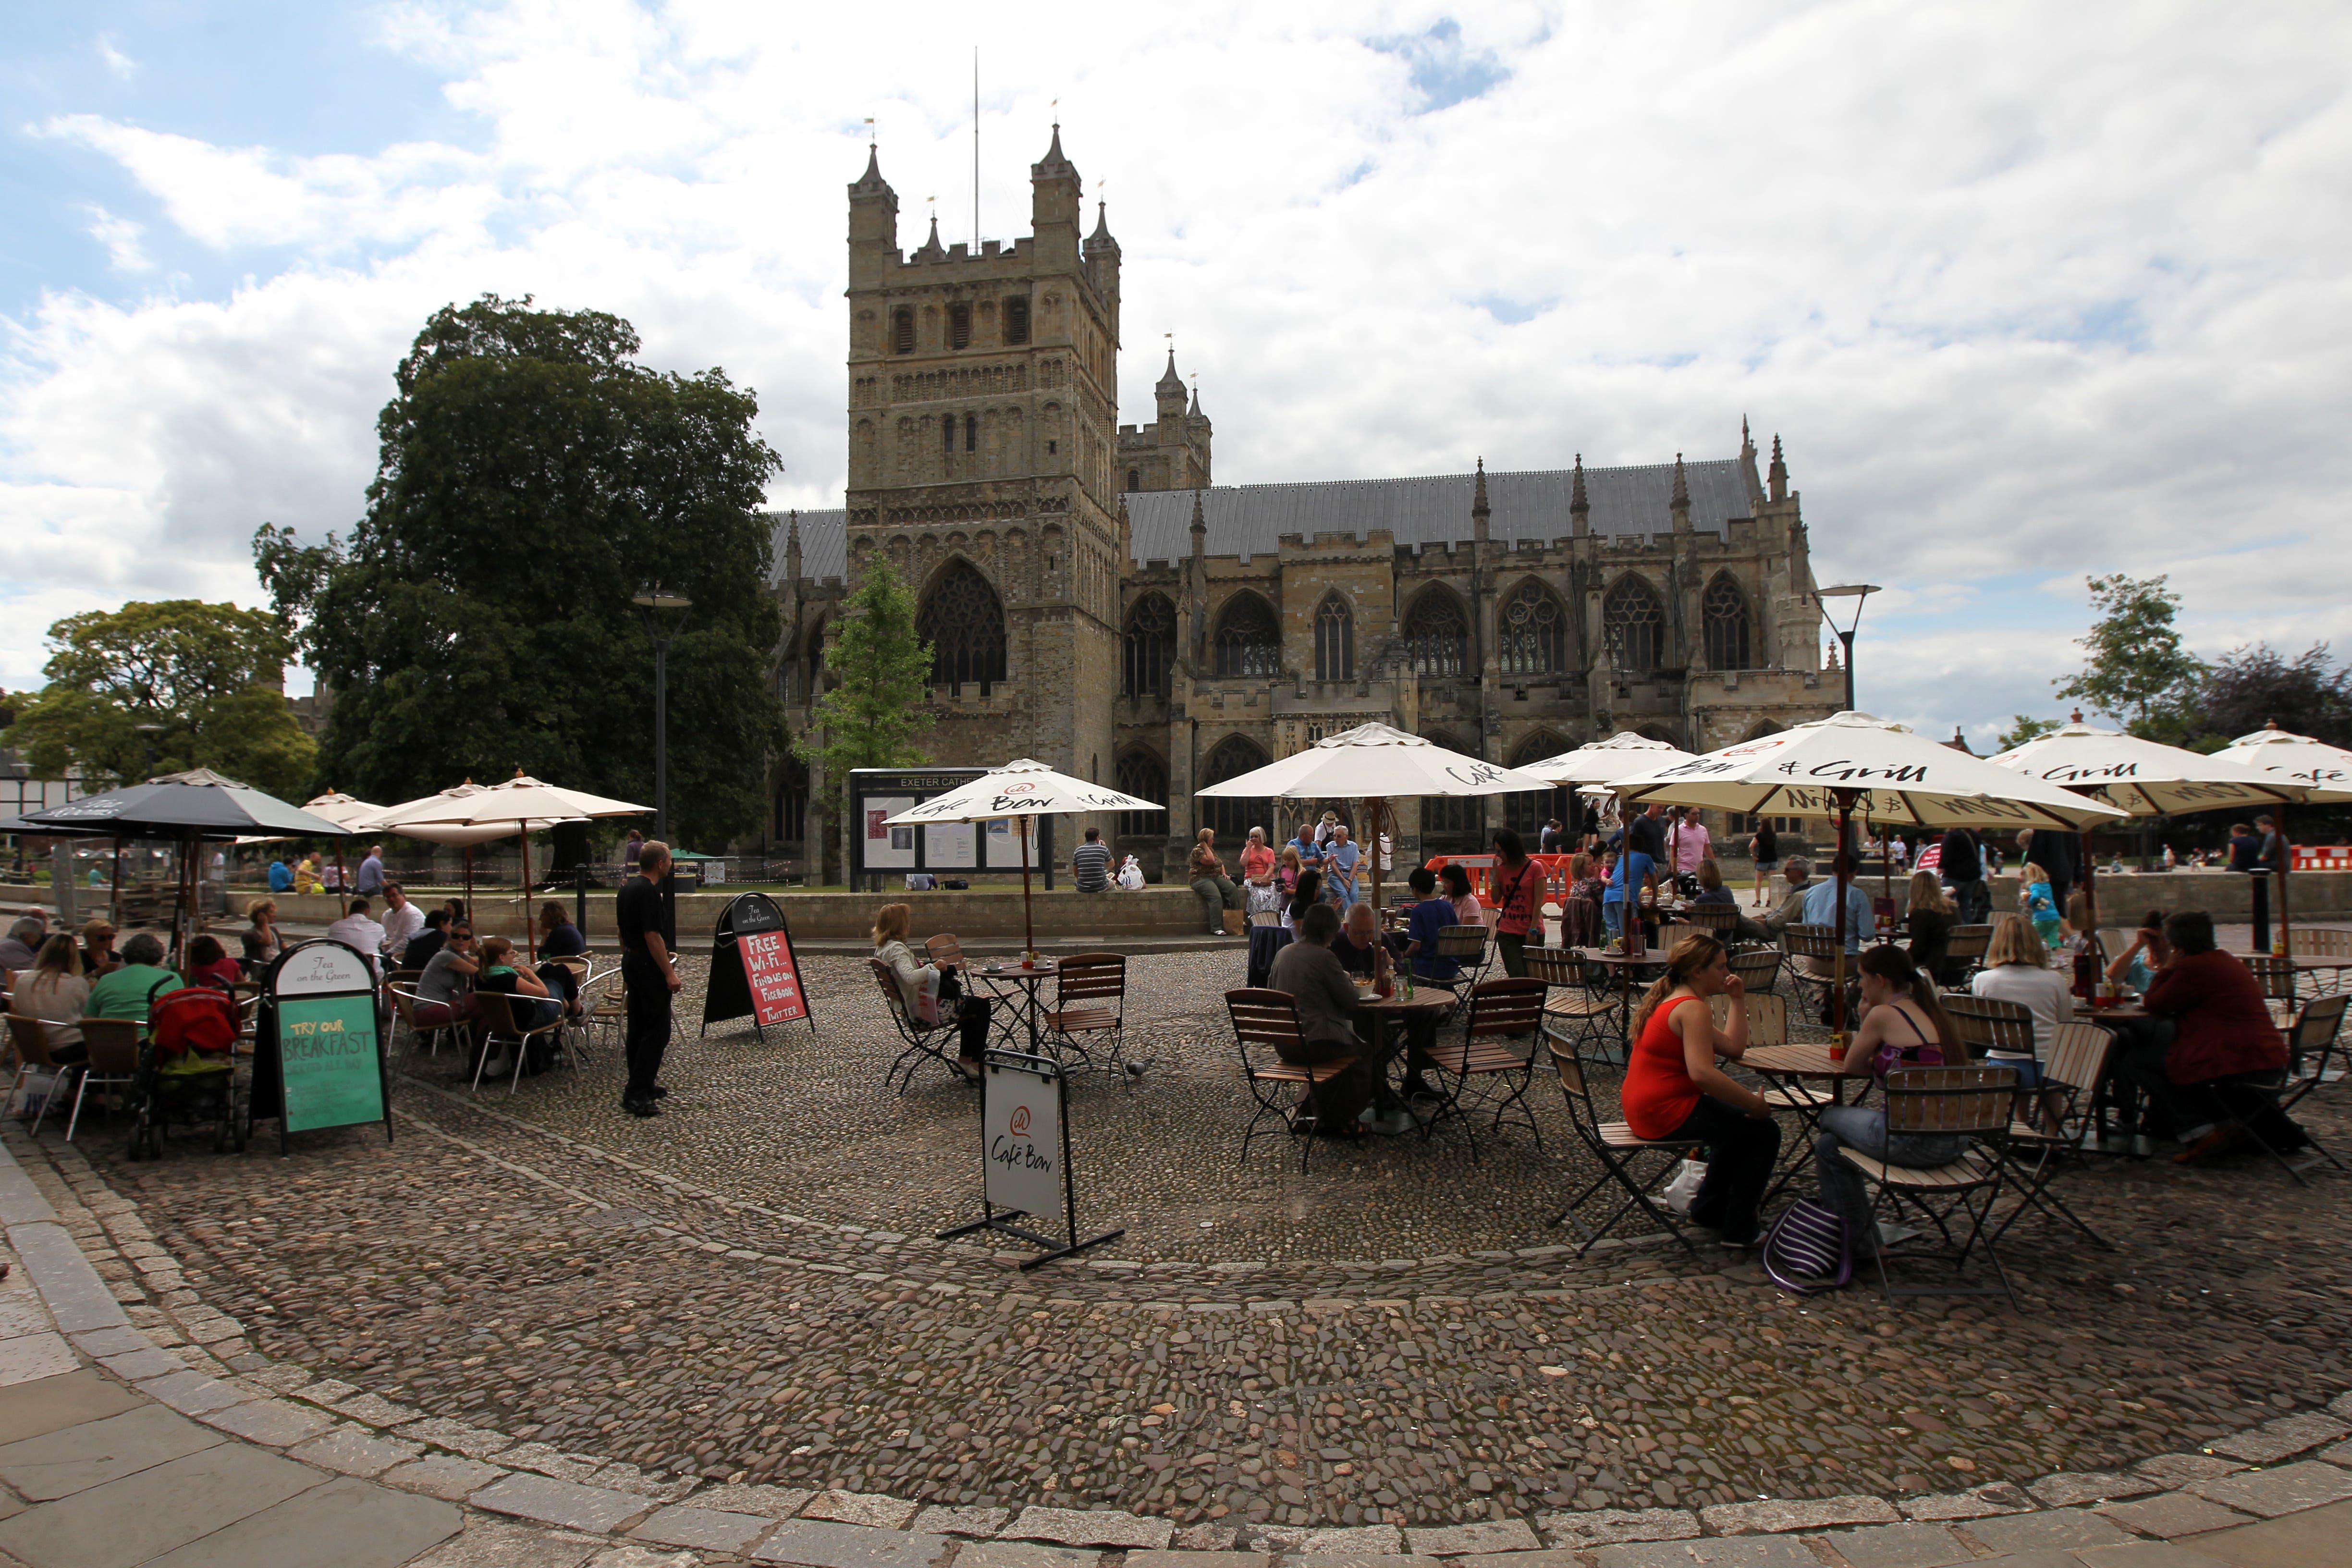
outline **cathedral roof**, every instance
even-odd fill
[[[1201,492],[1208,553],[1215,557],[1276,554],[1278,535],[1301,534],[1364,536],[1370,529],[1390,529],[1400,546],[1439,546],[1471,540],[1474,474],[1216,487]],[[1669,533],[1675,464],[1583,468],[1591,531],[1607,537]],[[1496,542],[1549,541],[1570,536],[1574,469],[1486,473],[1491,509],[1490,537]],[[1188,557],[1194,490],[1127,492],[1133,560],[1181,561]],[[1694,531],[1722,534],[1729,519],[1754,515],[1741,464],[1738,458],[1690,461],[1684,466]],[[801,511],[803,579],[846,576],[845,510]],[[782,511],[772,514],[775,561],[781,574],[787,518]]]

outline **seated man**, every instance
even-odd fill
[[[1874,923],[1870,900],[1853,878],[1850,863],[1841,856],[1834,858],[1830,877],[1807,888],[1801,905],[1801,923],[1832,928],[1843,927],[1844,945],[1849,960],[1846,968],[1849,978],[1857,973],[1853,961]],[[1844,921],[1837,918],[1838,888],[1836,879],[1842,870],[1847,877]],[[1824,976],[1832,973],[1831,961],[1807,960],[1808,965]]]
[[[1759,922],[1750,922],[1761,934],[1759,940],[1776,942],[1789,924],[1804,923],[1803,906],[1809,886],[1811,868],[1810,862],[1802,856],[1791,855],[1782,864],[1782,874],[1790,890],[1780,902]],[[1740,934],[1748,935],[1744,928]]]
[[[1381,939],[1373,908],[1368,902],[1352,905],[1344,919],[1341,931],[1328,945],[1352,980],[1359,975],[1370,979],[1377,984],[1392,974],[1391,958]],[[1423,1076],[1430,1062],[1428,1047],[1435,1043],[1435,1015],[1416,1013],[1406,1017],[1408,1077],[1403,1090],[1408,1097],[1435,1097],[1435,1090]],[[1369,1051],[1373,1042],[1372,1022],[1360,1011],[1355,1017],[1355,1031]],[[1370,1065],[1375,1093],[1385,1080],[1385,1062],[1374,1060]],[[1428,876],[1425,867],[1413,875]]]
[[[2309,1141],[2299,1125],[2279,1110],[2268,1092],[2282,1083],[2287,1062],[2286,1044],[2269,1016],[2261,984],[2238,956],[2217,950],[2210,913],[2180,910],[2166,918],[2163,933],[2169,947],[2144,998],[2147,1011],[2173,1024],[2173,1039],[2160,1050],[2141,1047],[2119,1058],[2115,1069],[2119,1078],[2146,1094],[2158,1116],[2169,1121],[2177,1140],[2189,1147],[2178,1159],[2184,1163],[2220,1149],[2248,1129],[2282,1155],[2305,1147]]]
[[[1317,1131],[1324,1135],[1350,1138],[1361,1135],[1358,1117],[1370,1097],[1371,1070],[1353,1025],[1359,1007],[1357,988],[1330,945],[1339,934],[1339,915],[1329,904],[1317,903],[1303,912],[1299,941],[1283,949],[1275,960],[1269,981],[1272,988],[1288,993],[1295,1000],[1300,1030],[1299,1041],[1281,1047],[1282,1059],[1294,1065],[1309,1066],[1345,1058],[1358,1058],[1354,1068],[1319,1084],[1312,1097]]]

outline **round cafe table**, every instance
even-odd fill
[[[1859,1077],[1866,1087],[1871,1076],[1867,1068],[1859,1074],[1849,1074],[1843,1067],[1843,1050],[1822,1042],[1801,1042],[1777,1046],[1751,1047],[1737,1062],[1772,1081],[1781,1091],[1780,1105],[1796,1112],[1809,1134],[1787,1146],[1781,1172],[1765,1197],[1769,1204],[1812,1159],[1812,1138],[1822,1110],[1843,1103],[1843,1084],[1850,1077]],[[1816,1092],[1815,1084],[1827,1083],[1826,1098]]]
[[[1440,1013],[1453,1005],[1453,995],[1433,987],[1407,999],[1400,991],[1387,997],[1360,997],[1358,1009],[1371,1020],[1373,1035],[1370,1064],[1374,1080],[1373,1102],[1361,1118],[1370,1132],[1391,1136],[1425,1127],[1390,1082],[1390,1067],[1399,1049],[1391,1025],[1413,1016]]]
[[[994,998],[1004,1004],[1001,1019],[992,1021],[992,1031],[1019,1049],[1020,1031],[1025,1028],[1026,1048],[1029,1055],[1040,1055],[1041,1005],[1036,987],[1057,973],[1052,959],[1040,959],[1034,968],[1024,969],[1016,963],[997,969],[968,964],[964,974],[988,987]]]

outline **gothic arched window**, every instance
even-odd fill
[[[1251,826],[1271,827],[1272,803],[1269,799],[1206,797],[1201,801],[1201,826],[1215,829],[1219,852],[1227,857],[1237,855]],[[1202,771],[1202,787],[1220,784],[1266,765],[1270,760],[1262,749],[1244,736],[1232,735],[1212,751]],[[1269,843],[1276,836],[1269,830]]]
[[[1565,639],[1567,615],[1559,599],[1538,582],[1529,578],[1504,600],[1499,612],[1498,639],[1501,671],[1507,676],[1547,675],[1563,671],[1566,667]]]
[[[1483,822],[1483,799],[1475,796],[1429,796],[1421,798],[1421,825],[1425,843],[1433,835],[1464,841],[1460,847],[1474,847]],[[1424,734],[1433,744],[1465,754],[1475,753],[1443,731]]]
[[[1165,805],[1169,781],[1165,766],[1149,751],[1137,750],[1119,757],[1116,766],[1115,786],[1125,795]],[[1118,815],[1115,832],[1120,836],[1167,837],[1169,820],[1163,812],[1125,812]]]
[[[1176,617],[1171,602],[1160,594],[1148,594],[1139,598],[1129,613],[1124,639],[1122,694],[1130,697],[1168,697],[1171,692],[1171,674],[1176,633]]]
[[[1706,589],[1702,603],[1707,665],[1716,669],[1738,670],[1754,668],[1751,656],[1751,626],[1747,598],[1735,580],[1727,574],[1718,574]]]
[[[1666,633],[1664,606],[1657,594],[1642,578],[1629,574],[1609,591],[1603,601],[1604,632],[1612,667],[1621,671],[1649,671],[1666,665]]]
[[[1403,626],[1410,663],[1415,672],[1428,678],[1459,677],[1465,673],[1468,666],[1466,624],[1458,602],[1452,595],[1438,588],[1423,592],[1413,605]]]
[[[1030,340],[1029,300],[1019,297],[1010,297],[1003,301],[1002,314],[1003,343],[1010,346],[1026,344]]]
[[[911,307],[901,307],[893,310],[891,318],[892,342],[893,352],[899,354],[913,353],[916,344],[915,315]]]
[[[1139,492],[1141,489],[1139,469],[1131,468],[1127,472],[1126,489],[1129,492]]]
[[[1347,680],[1354,679],[1352,611],[1347,601],[1337,593],[1328,595],[1318,608],[1315,622],[1316,679],[1319,680]]]
[[[1273,614],[1265,601],[1252,593],[1238,593],[1230,600],[1220,616],[1215,636],[1217,674],[1222,677],[1278,675],[1280,668],[1280,634]]]
[[[1004,618],[999,596],[984,577],[969,563],[959,559],[937,578],[918,612],[917,635],[935,645],[931,684],[945,689],[977,681],[984,697],[992,685],[1006,680],[1006,641]]]
[[[954,301],[949,305],[949,327],[950,347],[960,350],[969,346],[971,339],[971,305],[966,301]]]
[[[1568,788],[1557,787],[1547,790],[1508,794],[1503,797],[1505,825],[1517,832],[1529,847],[1538,843],[1545,821],[1557,816],[1565,826],[1574,823],[1574,802]],[[1540,731],[1527,738],[1513,752],[1509,765],[1516,769],[1546,760],[1569,749],[1568,742],[1550,731]]]

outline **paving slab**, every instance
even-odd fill
[[[12,1228],[21,1226],[56,1221],[56,1212],[13,1158],[0,1157],[0,1224]]]
[[[1780,1536],[1758,1538],[1710,1538],[1676,1542],[1611,1545],[1597,1549],[1591,1555],[1596,1568],[1820,1568],[1821,1561],[1797,1538]]]
[[[71,1347],[62,1334],[47,1330],[0,1340],[0,1385],[10,1385],[67,1374],[78,1370],[80,1364]]]
[[[1711,1505],[1699,1510],[1706,1529],[1722,1535],[1773,1533],[1857,1524],[1897,1522],[1901,1513],[1883,1499],[1859,1495],[1814,1500],[1772,1500],[1746,1503]]]
[[[290,1458],[350,1476],[373,1477],[416,1457],[423,1450],[420,1444],[382,1437],[368,1430],[343,1428],[320,1436],[289,1450]]]
[[[2329,1505],[2171,1543],[2210,1555],[2234,1568],[2331,1568],[2347,1560],[2347,1542],[2352,1541],[2352,1500]]]
[[[137,1384],[140,1392],[187,1415],[201,1415],[248,1401],[249,1395],[234,1385],[185,1368]]]
[[[1955,1494],[1927,1494],[1902,1500],[1898,1507],[1908,1519],[1926,1521],[1963,1521],[2025,1511],[2035,1506],[2031,1499],[2018,1489],[2006,1483],[1996,1483]]]
[[[961,1568],[1098,1568],[1105,1554],[1099,1552],[1015,1541],[992,1541],[967,1543],[958,1552],[957,1562]],[[1181,1553],[1140,1552],[1133,1556],[1191,1558],[1195,1554]],[[1263,1557],[1256,1559],[1262,1568]]]
[[[511,1473],[467,1499],[477,1508],[567,1528],[608,1534],[651,1508],[647,1500],[631,1494],[590,1487],[530,1473]]]
[[[2352,1430],[2346,1421],[2326,1413],[2303,1413],[2275,1419],[2216,1440],[2208,1446],[2213,1452],[2259,1464],[2270,1464],[2344,1437]]]
[[[63,1499],[41,1504],[0,1523],[0,1549],[36,1568],[131,1568],[326,1482],[320,1473],[257,1448],[232,1443],[222,1444]]]
[[[2245,1516],[2189,1492],[2170,1492],[2148,1498],[2104,1505],[2095,1510],[2141,1534],[2169,1540],[2248,1522]]]
[[[1129,1512],[1109,1510],[1071,1510],[1045,1507],[1027,1507],[1003,1533],[1006,1538],[1033,1539],[1063,1545],[1109,1549],[1160,1550],[1169,1547],[1175,1528],[1171,1521],[1141,1517]]]
[[[86,1259],[71,1235],[55,1222],[10,1225],[7,1239],[33,1279],[58,1330],[70,1333],[112,1327],[128,1327],[130,1320],[106,1283]]]
[[[315,1409],[278,1399],[254,1400],[200,1415],[203,1424],[249,1441],[280,1448],[302,1442],[331,1428],[331,1419]]]
[[[501,1434],[452,1420],[438,1417],[409,1422],[395,1430],[399,1436],[457,1451],[475,1459],[487,1458],[515,1447],[515,1440]]]
[[[1171,1550],[1160,1552],[1140,1552],[1129,1553],[1125,1561],[1125,1568],[1267,1568],[1268,1554],[1254,1552],[1223,1552]]]
[[[2243,1461],[2207,1454],[2164,1454],[2142,1460],[2134,1466],[2135,1470],[2171,1487],[2239,1472],[2249,1468]]]
[[[1013,1516],[1011,1509],[971,1506],[930,1506],[920,1510],[910,1528],[928,1532],[978,1538],[995,1537]],[[797,1503],[777,1517],[788,1516],[801,1506]],[[782,1492],[782,1489],[763,1488],[759,1489]],[[807,1494],[801,1494],[803,1502]]]
[[[137,1394],[95,1372],[84,1370],[60,1376],[0,1388],[0,1445],[141,1408],[145,1404]]]
[[[2253,1470],[2194,1484],[2188,1489],[2211,1500],[2246,1513],[2271,1519],[2352,1498],[2352,1471],[2316,1460],[2307,1460],[2273,1469]]]
[[[119,1377],[133,1382],[164,1376],[175,1371],[186,1370],[186,1363],[166,1351],[149,1346],[131,1352],[100,1357],[100,1364],[109,1372]]]
[[[754,1562],[797,1564],[804,1568],[935,1568],[946,1556],[952,1543],[948,1537],[920,1532],[890,1531],[818,1521],[794,1520],[784,1521],[750,1553]]]
[[[1540,1550],[1542,1545],[1528,1524],[1518,1520],[1475,1521],[1449,1527],[1409,1528],[1404,1531],[1408,1544],[1413,1553],[1433,1556],[1483,1554]]]
[[[93,1358],[131,1353],[139,1351],[155,1348],[152,1341],[134,1328],[122,1327],[79,1331],[70,1336],[76,1347],[85,1354]]]
[[[68,1496],[221,1444],[222,1436],[163,1407],[149,1405],[130,1412],[0,1447],[0,1479],[28,1500],[40,1501]]]
[[[460,1501],[485,1488],[508,1472],[479,1461],[449,1455],[430,1454],[386,1471],[377,1478],[381,1483],[452,1501]]]
[[[2153,1478],[2108,1472],[2059,1472],[2028,1484],[2026,1489],[2045,1507],[2069,1507],[2084,1503],[2143,1496],[2163,1489]]]
[[[1638,1510],[1598,1510],[1577,1512],[1555,1512],[1539,1515],[1536,1522],[1540,1534],[1558,1547],[1575,1551],[1612,1543],[1688,1539],[1698,1535],[1700,1527],[1696,1515],[1683,1510],[1654,1509]]]
[[[919,1507],[919,1503],[882,1494],[871,1494],[829,1489],[816,1493],[800,1510],[802,1517],[893,1530],[907,1528]]]
[[[345,1478],[329,1481],[151,1561],[147,1568],[312,1568],[320,1562],[320,1548],[331,1543],[335,1568],[394,1568],[458,1531],[464,1516],[448,1504]]]
[[[581,1536],[555,1533],[480,1515],[467,1516],[464,1531],[418,1560],[413,1568],[579,1568],[602,1549],[604,1543]]]
[[[2172,1542],[2142,1541],[2117,1547],[2081,1551],[2072,1554],[2084,1568],[2229,1568],[2221,1561],[2205,1553]]]
[[[774,1521],[794,1516],[813,1497],[811,1490],[755,1483],[708,1486],[690,1495],[694,1505],[732,1512],[758,1514]],[[992,1513],[1009,1518],[1007,1510],[933,1510]],[[930,1529],[919,1521],[915,1528]]]
[[[1330,1555],[1286,1554],[1277,1560],[1278,1568],[1447,1568],[1477,1559],[1454,1558],[1442,1559],[1431,1555],[1409,1554]],[[1530,1560],[1551,1557],[1553,1553],[1539,1552],[1517,1554]],[[1538,1568],[1550,1568],[1547,1563]]]
[[[2121,1544],[2132,1539],[2108,1519],[2081,1510],[2059,1509],[1966,1522],[1962,1527],[1985,1546],[1998,1552],[2021,1552],[2043,1550],[2060,1551]]]
[[[1402,1531],[1396,1525],[1372,1525],[1284,1530],[1261,1528],[1256,1534],[1276,1549],[1297,1555],[1323,1556],[1388,1556],[1402,1553],[1405,1549]]]
[[[604,1549],[595,1553],[585,1568],[698,1568],[704,1559],[692,1551],[667,1552],[657,1548],[636,1545],[625,1545]]]
[[[1947,1565],[1973,1561],[1976,1553],[1949,1529],[1940,1524],[1906,1522],[1876,1526],[1822,1537],[1855,1568],[1943,1568]]]
[[[662,1508],[630,1531],[632,1538],[665,1545],[740,1553],[777,1522],[762,1515],[740,1513],[684,1504]]]

